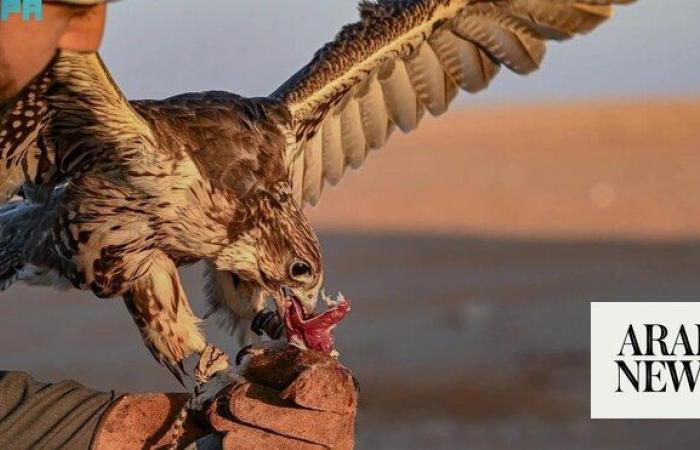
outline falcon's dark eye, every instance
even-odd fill
[[[296,279],[301,279],[309,277],[311,274],[311,266],[307,262],[303,261],[297,260],[290,265],[289,271],[291,278]]]

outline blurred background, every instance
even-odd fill
[[[396,133],[386,148],[370,157],[361,172],[348,174],[337,190],[328,188],[318,208],[309,210],[325,248],[328,292],[340,290],[354,301],[352,314],[337,331],[342,358],[362,382],[357,448],[416,449],[619,449],[698,448],[700,429],[691,421],[593,421],[589,419],[589,301],[697,301],[700,296],[700,32],[700,3],[695,0],[647,1],[620,9],[613,20],[590,36],[551,46],[542,70],[524,79],[502,71],[488,91],[475,96],[462,95],[448,114],[427,121],[409,137]],[[222,89],[245,95],[266,95],[310,59],[311,55],[344,24],[356,19],[355,2],[348,0],[211,0],[204,2],[179,0],[125,1],[111,4],[103,57],[129,98],[159,98],[187,91]],[[0,298],[0,363],[3,369],[25,370],[44,380],[73,378],[100,389],[151,391],[179,389],[168,372],[153,362],[120,300],[99,300],[86,293],[14,287]],[[198,312],[204,313],[199,266],[183,270],[190,299]],[[212,319],[205,324],[212,341],[234,351]]]

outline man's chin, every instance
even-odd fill
[[[14,102],[14,97],[19,93],[20,89],[8,65],[3,57],[2,49],[0,49],[0,118],[4,117],[4,115],[9,109]]]

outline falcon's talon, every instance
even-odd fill
[[[231,385],[237,385],[246,382],[245,378],[240,375],[233,368],[229,368],[225,370],[218,372],[204,383],[198,385],[196,391],[188,403],[188,410],[201,411],[206,403],[213,398],[223,389]]]
[[[190,410],[200,411],[205,403],[212,398],[223,388],[233,382],[238,382],[240,378],[229,366],[229,358],[227,354],[212,344],[207,344],[205,348],[200,354],[200,358],[195,368],[194,373],[196,382],[192,392],[187,402],[181,409],[170,427],[171,440],[167,449],[177,449],[181,438],[184,433],[184,424]]]
[[[240,366],[244,357],[251,353],[253,346],[252,344],[244,347],[240,349],[235,358],[235,360],[236,366]]]
[[[284,327],[281,319],[277,311],[267,308],[265,308],[257,313],[253,319],[251,325],[251,330],[259,336],[266,335],[273,340],[281,339],[284,331]]]
[[[215,346],[208,344],[203,352],[201,353],[199,361],[194,371],[195,379],[198,384],[206,383],[212,376],[219,372],[226,370],[229,366],[229,359],[227,354]]]

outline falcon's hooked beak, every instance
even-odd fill
[[[274,340],[282,338],[284,334],[284,320],[293,303],[295,309],[303,319],[313,317],[318,303],[320,284],[310,290],[298,289],[293,289],[283,285],[278,291],[266,289],[266,297],[274,301],[277,310],[266,308],[258,310],[251,324],[252,331],[259,335],[265,334],[269,337]]]
[[[280,293],[274,298],[278,308],[283,318],[285,312],[289,307],[289,302],[294,302],[299,307],[304,319],[312,316],[316,310],[318,302],[320,286],[320,283],[310,290],[300,289],[295,289],[284,286],[280,289]]]
[[[317,291],[313,295],[299,296],[295,290],[283,286],[275,299],[277,306],[277,311],[266,310],[260,311],[253,321],[253,330],[259,334],[264,331],[273,339],[280,339],[284,333],[289,343],[303,349],[309,349],[336,356],[332,331],[350,310],[350,303],[340,293],[336,301],[321,292],[321,296],[326,306],[326,310],[319,313],[314,312],[318,297]],[[308,301],[303,303],[302,298]]]

